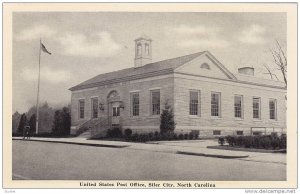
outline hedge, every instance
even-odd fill
[[[198,139],[198,134],[191,133],[181,134],[178,135],[178,134],[172,132],[168,133],[161,133],[157,132],[143,133],[137,134],[139,133],[132,133],[132,130],[130,129],[125,129],[124,131],[124,135],[122,132],[119,128],[115,128],[111,130],[109,128],[107,131],[106,138],[123,138],[127,141],[138,142],[159,141],[164,141],[169,140],[167,141],[174,140],[182,140],[186,139],[187,140]]]
[[[229,146],[236,147],[250,148],[263,149],[286,149],[286,135],[284,134],[283,133],[280,137],[276,134],[270,134],[272,135],[252,136],[231,136],[219,137],[218,141],[220,145],[224,145],[225,141]]]

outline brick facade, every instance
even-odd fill
[[[200,131],[200,136],[216,136],[219,130],[222,135],[242,133],[245,135],[259,131],[263,133],[269,133],[273,132],[282,133],[286,131],[286,90],[282,83],[269,80],[256,79],[253,75],[249,75],[241,77],[237,77],[230,72],[208,52],[206,51],[149,64],[139,67],[131,68],[97,76],[70,89],[72,91],[71,104],[71,114],[72,122],[71,133],[75,134],[79,127],[92,120],[92,109],[91,98],[98,98],[98,103],[103,105],[104,110],[98,110],[98,119],[103,121],[111,119],[112,106],[112,100],[120,106],[120,116],[112,118],[119,123],[122,129],[130,128],[134,132],[143,133],[153,131],[159,131],[160,119],[160,115],[151,115],[151,90],[160,90],[160,109],[162,110],[166,101],[174,108],[176,127],[175,132],[180,133],[185,133],[194,130]],[[200,92],[199,104],[198,107],[199,111],[199,115],[190,115],[189,109],[190,95],[191,90]],[[211,117],[211,92],[216,92],[220,94],[220,117]],[[131,103],[131,92],[139,92],[139,116],[132,116]],[[234,113],[234,95],[242,95],[242,118],[235,118]],[[260,97],[260,119],[253,119],[253,97]],[[276,120],[269,119],[269,99],[276,99]],[[84,119],[79,119],[79,100],[84,100]],[[118,94],[114,99],[108,99],[109,94],[114,91]],[[100,129],[111,127],[110,123]]]
[[[285,95],[285,91],[280,89],[270,88],[254,85],[236,83],[228,81],[204,78],[179,74],[175,75],[174,88],[174,106],[175,120],[177,124],[176,130],[184,132],[192,129],[196,130],[200,130],[200,135],[208,136],[212,136],[214,130],[221,130],[221,135],[231,134],[236,134],[236,131],[244,131],[244,134],[250,134],[251,128],[254,128],[251,130],[258,130],[269,133],[274,131],[280,133],[286,131],[286,116]],[[189,115],[189,90],[196,90],[200,92],[200,112],[199,116]],[[220,117],[216,118],[211,116],[211,92],[219,92],[221,96]],[[239,95],[243,96],[242,110],[242,118],[234,118],[234,96]],[[252,97],[261,97],[261,119],[253,119]],[[269,99],[276,99],[277,103],[277,119],[273,120],[269,119]]]
[[[150,108],[150,92],[153,90],[160,90],[161,109],[168,98],[170,104],[174,105],[173,104],[173,75],[167,75],[163,76],[157,76],[159,77],[145,79],[116,84],[107,85],[90,89],[76,91],[72,92],[71,101],[72,134],[78,129],[75,127],[91,119],[91,97],[98,97],[100,103],[104,104],[104,111],[99,110],[98,117],[108,118],[108,104],[107,97],[111,91],[117,91],[124,106],[124,109],[121,109],[120,114],[120,123],[123,129],[130,128],[134,131],[140,132],[155,131],[159,131],[160,119],[160,115],[151,115]],[[139,99],[140,103],[139,116],[131,116],[130,95],[131,92],[139,92]],[[85,119],[79,119],[79,115],[78,104],[80,99],[85,99]]]

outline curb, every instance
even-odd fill
[[[235,151],[242,151],[249,152],[266,153],[286,153],[286,149],[274,150],[257,149],[251,148],[239,148],[235,147],[219,146],[207,146],[208,149],[226,150]]]
[[[31,140],[15,139],[13,138],[12,140],[29,141],[45,142],[52,143],[56,143],[69,144],[82,145],[91,146],[98,147],[102,147],[119,148],[124,148],[129,146],[127,145],[116,145],[100,144],[86,143],[74,142],[58,141],[43,140],[29,139]]]
[[[249,155],[239,156],[225,155],[209,154],[199,153],[189,152],[177,151],[176,154],[191,155],[197,156],[212,157],[217,158],[230,159],[241,158],[245,158],[249,157]]]

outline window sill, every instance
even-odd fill
[[[262,122],[262,120],[260,119],[253,119],[254,122]]]
[[[140,116],[130,116],[131,120],[132,119],[142,118]]]
[[[214,120],[218,120],[222,119],[222,117],[212,116],[211,115],[211,119]]]
[[[151,115],[147,118],[153,119],[160,118],[160,115]]]
[[[239,118],[235,117],[234,120],[239,121],[243,121],[245,119],[243,118]]]
[[[194,119],[202,118],[199,116],[201,115],[190,115],[187,117]]]

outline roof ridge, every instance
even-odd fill
[[[187,57],[195,55],[195,57],[207,51],[200,51],[202,52],[198,52],[190,54],[177,57],[166,59],[159,61],[158,61],[151,63],[145,65],[145,66],[151,64],[159,63],[160,62],[164,62],[169,60],[173,60],[185,57]],[[142,65],[141,67],[143,67]]]

